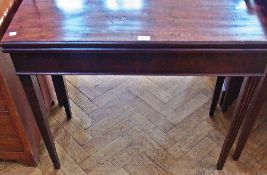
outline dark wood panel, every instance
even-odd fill
[[[14,136],[0,135],[0,151],[17,151],[21,152],[25,150],[24,149],[21,141],[18,137]]]
[[[11,119],[8,117],[0,117],[0,135],[1,135],[17,136],[18,135],[17,132],[18,132],[17,130],[12,123]]]
[[[247,75],[262,76],[265,69],[267,53],[263,52],[234,52],[226,51],[221,53],[216,51],[212,52],[208,51],[202,51],[190,52],[182,50],[171,53],[155,53],[151,51],[141,51],[138,53],[104,53],[100,54],[96,53],[77,53],[67,54],[69,53],[37,54],[34,53],[30,54],[11,54],[17,73],[27,74],[28,73],[77,74],[128,74],[145,75],[149,74],[160,75],[162,74],[167,75],[185,75],[189,74],[200,75],[218,75],[216,74]],[[242,63],[243,66],[237,66],[237,63]]]
[[[0,117],[8,117],[9,115],[8,111],[0,111]]]
[[[4,125],[0,122],[1,131],[3,128],[5,135],[0,134],[1,135],[0,142],[0,159],[7,160],[16,160],[26,162],[27,164],[34,165],[38,160],[39,156],[38,151],[40,144],[40,135],[33,116],[29,103],[27,100],[25,93],[19,80],[15,73],[15,71],[11,61],[7,54],[0,53],[0,90],[3,96],[3,99],[6,106],[7,112],[0,112],[0,121],[2,121],[1,118],[10,118],[12,122],[13,130],[18,135],[12,134],[10,136],[10,125],[6,124]],[[21,156],[21,154],[12,154],[13,156],[5,156],[12,152],[21,152],[25,156]],[[5,123],[9,123],[6,120]],[[3,153],[6,152],[6,154]]]
[[[6,107],[4,103],[3,97],[0,91],[0,112],[6,111]]]
[[[11,152],[7,151],[0,151],[0,157],[5,159],[6,160],[15,160],[25,163],[26,165],[33,166],[37,166],[37,160],[33,160],[35,159],[30,155],[24,152],[10,151]],[[21,173],[20,170],[19,171],[18,169],[19,173]]]

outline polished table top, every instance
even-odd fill
[[[47,148],[55,168],[60,168],[60,164],[46,116],[42,112],[42,99],[36,76],[31,76],[38,74],[53,74],[55,79],[60,79],[62,83],[55,81],[60,86],[57,95],[65,96],[61,98],[67,114],[71,114],[63,79],[58,75],[73,74],[117,74],[150,75],[194,75],[247,76],[234,116],[226,137],[217,165],[217,169],[222,169],[243,120],[246,115],[243,136],[237,150],[238,154],[243,148],[247,133],[255,118],[252,114],[258,113],[262,98],[259,98],[264,90],[263,86],[267,81],[266,77],[267,51],[267,39],[266,34],[267,13],[253,3],[247,6],[243,0],[89,0],[24,0],[3,39],[3,51],[10,53],[16,72],[19,76],[28,97]]]
[[[265,27],[267,22],[267,18],[253,2],[250,9],[243,0],[143,0],[51,0],[24,0],[21,5],[2,41],[3,42],[17,41],[18,42],[37,42],[55,42],[94,41],[148,41],[152,41],[199,42],[244,42],[248,41],[257,42],[263,42],[267,41],[267,33]]]

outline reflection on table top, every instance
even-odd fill
[[[254,3],[250,9],[243,0],[144,0],[24,0],[4,37],[3,42],[12,41],[24,41],[28,42],[35,41],[64,41],[141,41],[145,40],[156,41],[176,41],[180,42],[187,41],[210,41],[215,42],[228,41],[232,42],[247,41],[267,41],[265,26],[266,26],[267,18]]]

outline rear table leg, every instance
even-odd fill
[[[210,109],[209,116],[212,116],[210,117],[214,116],[214,112],[216,107],[217,106],[220,95],[222,88],[225,78],[226,77],[221,76],[219,78],[218,76],[216,83],[214,92],[211,105]]]
[[[65,80],[63,76],[61,75],[52,75],[52,78],[55,89],[59,104],[59,106],[64,106],[66,114],[68,119],[71,119],[72,117],[71,109],[68,96],[67,89],[65,85]]]

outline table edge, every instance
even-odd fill
[[[234,50],[253,51],[267,51],[267,41],[239,41],[235,42],[231,41],[181,41],[177,42],[173,41],[90,41],[86,42],[82,41],[68,42],[25,42],[12,41],[8,42],[1,42],[0,45],[3,49],[3,52],[9,52],[7,53],[16,52],[41,52],[45,51],[52,52],[61,52],[84,51],[90,52],[94,51],[98,52],[103,51],[149,51],[177,51],[182,50],[187,51],[216,50],[220,51],[221,50],[228,51]]]

